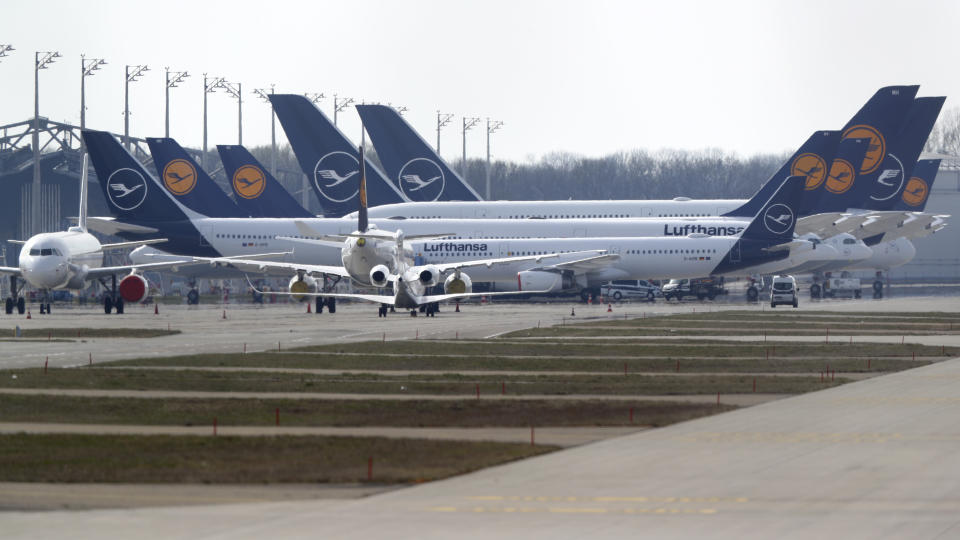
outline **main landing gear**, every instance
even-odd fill
[[[103,303],[105,314],[110,314],[112,310],[119,314],[124,314],[124,301],[122,297],[118,295],[117,289],[116,276],[111,274],[110,279],[110,283],[109,287],[104,281],[104,278],[97,279],[103,287],[109,291],[104,294]]]
[[[322,313],[323,307],[326,306],[330,314],[336,313],[336,298],[334,297],[322,298],[324,297],[316,297],[316,307],[315,311],[318,314]]]
[[[26,310],[25,304],[25,300],[19,293],[23,286],[18,286],[18,278],[14,275],[10,275],[10,297],[6,298],[5,303],[5,314],[12,314],[15,308],[18,314],[24,314]]]

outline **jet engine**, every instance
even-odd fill
[[[129,303],[137,303],[141,301],[147,296],[148,290],[148,283],[146,279],[137,274],[131,274],[124,277],[118,285],[118,290],[121,297],[125,301]]]
[[[422,268],[419,273],[418,279],[424,287],[431,287],[437,284],[440,273],[437,267],[431,265]]]
[[[298,301],[304,300],[306,293],[314,293],[319,290],[316,279],[306,274],[299,273],[292,277],[288,284],[288,289],[290,293],[293,293],[293,298]]]
[[[575,287],[576,281],[572,272],[540,270],[530,270],[517,273],[518,283],[518,290],[524,291],[555,292]]]
[[[472,292],[472,281],[468,275],[461,272],[453,273],[445,279],[443,286],[445,294],[468,294]]]
[[[369,275],[371,284],[377,287],[384,287],[388,284],[390,272],[388,268],[385,265],[381,264],[373,267],[370,271]]]

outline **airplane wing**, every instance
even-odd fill
[[[95,279],[101,277],[134,271],[155,270],[160,270],[168,268],[177,268],[183,266],[202,264],[197,261],[186,258],[182,260],[140,264],[134,265],[126,265],[95,268],[89,269],[86,275],[87,279]]]
[[[292,242],[338,248],[343,248],[344,244],[342,239],[336,239],[339,237],[329,236],[330,235],[320,238],[302,238],[282,236],[275,237],[279,240],[284,240]]]
[[[811,241],[805,240],[794,240],[792,241],[767,247],[762,249],[762,251],[773,252],[778,251],[791,250],[796,248],[805,247],[809,247],[813,245]]]
[[[615,253],[601,253],[592,256],[572,261],[568,261],[551,265],[547,268],[553,268],[571,270],[577,273],[584,273],[604,268],[620,259],[620,255]]]
[[[256,257],[270,257],[278,254],[261,254],[249,256],[245,258],[223,257],[190,257],[194,261],[199,263],[220,264],[229,264],[241,270],[256,272],[264,272],[268,270],[288,270],[292,272],[304,272],[310,274],[327,274],[345,277],[351,277],[343,266],[335,266],[304,264],[260,260]]]
[[[15,267],[0,267],[0,274],[11,274],[19,276],[21,273],[20,269]]]
[[[161,238],[159,239],[155,239],[136,241],[114,243],[101,245],[101,249],[105,251],[108,250],[122,249],[130,247],[139,247],[145,245],[156,244],[166,242],[167,238]]]
[[[287,291],[262,291],[256,288],[248,279],[248,283],[253,291],[263,294],[303,297],[307,296],[312,297],[327,297],[351,299],[391,305],[394,305],[395,300],[394,296],[367,294],[345,293],[317,292],[294,293]]]
[[[23,245],[27,242],[22,240],[8,239],[8,242],[12,244],[19,245]]]
[[[137,233],[142,234],[154,234],[159,233],[159,229],[150,227],[126,223],[107,217],[87,217],[87,224],[88,229],[108,235],[114,236],[121,232]],[[76,223],[77,217],[70,218],[71,222]]]
[[[538,291],[518,291],[492,292],[482,292],[455,294],[429,295],[421,297],[422,301],[426,303],[436,302],[457,299],[476,297],[484,297],[499,296],[516,295],[539,294],[550,292],[549,290],[542,290]]]

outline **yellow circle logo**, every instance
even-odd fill
[[[849,190],[852,186],[856,175],[854,166],[848,161],[841,159],[835,159],[831,165],[830,172],[826,181],[825,188],[829,191],[836,194],[841,194]]]
[[[804,153],[797,157],[791,165],[790,176],[798,176],[802,175],[806,176],[805,190],[813,190],[820,186],[826,177],[826,165],[824,160],[818,155],[811,153]]]
[[[843,134],[842,139],[855,138],[860,138],[869,139],[868,148],[859,172],[861,174],[866,174],[875,171],[880,165],[886,153],[885,142],[884,138],[876,128],[866,125],[855,125],[846,130]]]
[[[244,165],[237,170],[233,176],[232,181],[235,192],[242,197],[248,199],[252,199],[256,198],[262,194],[265,188],[266,181],[264,172],[258,167],[251,165]]]
[[[195,168],[187,161],[183,159],[176,159],[171,161],[164,167],[163,174],[163,181],[168,190],[174,194],[180,196],[187,194],[194,188],[197,182],[197,177]]]
[[[920,206],[926,199],[929,190],[927,183],[923,180],[917,177],[912,177],[907,184],[902,195],[902,198],[905,203],[911,206]]]

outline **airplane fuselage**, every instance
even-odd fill
[[[103,255],[100,242],[91,234],[77,230],[69,230],[60,232],[44,233],[33,236],[24,245],[19,256],[18,265],[23,279],[33,286],[40,289],[83,289],[86,285],[85,275],[88,269],[102,267]]]

